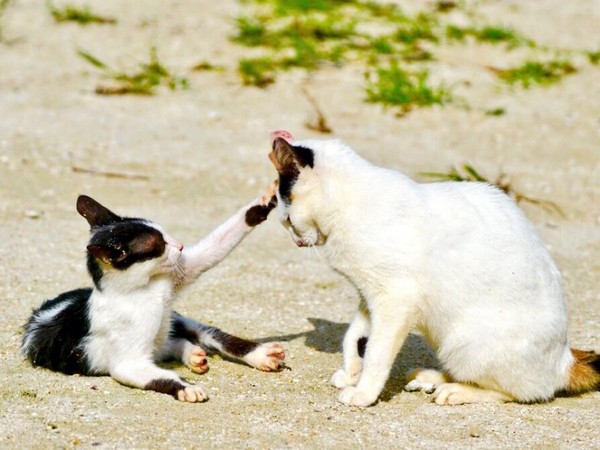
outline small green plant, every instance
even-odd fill
[[[123,95],[127,94],[146,95],[153,95],[157,86],[161,85],[166,85],[172,90],[188,87],[188,82],[186,78],[172,75],[160,62],[157,56],[156,50],[153,46],[150,51],[150,61],[144,64],[140,64],[140,68],[138,72],[131,74],[124,72],[114,70],[94,56],[82,50],[78,50],[78,54],[92,65],[102,70],[107,76],[113,80],[116,84],[110,86],[98,85],[95,91],[98,95]]]
[[[428,82],[428,74],[427,70],[411,71],[403,69],[396,61],[392,61],[388,67],[378,67],[366,74],[367,82],[367,101],[372,102],[378,102],[388,106],[395,106],[400,108],[400,114],[405,114],[416,106],[442,105],[450,101],[451,97],[450,91],[444,86],[431,86]]]
[[[263,45],[267,45],[266,36],[267,33],[265,21],[259,18],[245,17],[239,17],[236,19],[237,27],[237,34],[232,39],[240,44],[251,47]]]
[[[405,44],[412,45],[418,42],[423,41],[438,42],[439,38],[436,30],[438,26],[438,22],[434,15],[423,13],[419,13],[414,18],[405,16],[402,18],[394,36],[396,40]]]
[[[424,172],[419,175],[442,181],[471,182],[483,182],[495,186],[501,190],[507,195],[513,197],[517,203],[526,202],[542,208],[564,217],[564,212],[557,204],[551,201],[534,198],[523,194],[517,191],[513,188],[509,177],[504,174],[500,174],[495,182],[492,182],[487,178],[483,176],[471,164],[463,164],[461,168],[451,167],[448,172],[443,173],[433,172]]]
[[[600,63],[600,51],[591,51],[586,53],[589,61],[590,61],[591,64],[595,65],[599,65]]]
[[[489,68],[503,81],[511,85],[519,85],[525,89],[527,89],[535,85],[547,85],[555,83],[559,81],[565,76],[575,73],[578,70],[569,61],[557,60],[547,62],[527,61],[520,66],[508,69]]]
[[[466,181],[489,182],[486,178],[481,175],[474,167],[468,164],[463,164],[463,166],[459,169],[451,167],[448,172],[424,172],[419,175],[425,176],[425,177],[437,179],[441,181],[457,181],[461,182]]]
[[[98,15],[92,12],[89,6],[78,7],[71,5],[67,5],[61,8],[55,7],[52,3],[48,2],[47,4],[50,12],[56,22],[75,22],[81,25],[86,25],[94,23],[97,24],[114,24],[117,22],[115,18]]]
[[[275,82],[274,74],[277,64],[273,59],[266,57],[261,57],[259,58],[244,58],[239,61],[238,71],[245,85],[251,85],[263,88]]]
[[[470,37],[479,42],[494,44],[505,44],[510,48],[526,45],[531,47],[535,47],[535,43],[529,39],[521,35],[511,28],[499,26],[487,25],[480,28],[474,27],[462,27],[454,25],[447,25],[445,31],[446,38],[452,41],[463,41]]]
[[[495,117],[502,116],[506,114],[506,112],[505,108],[499,107],[500,108],[495,108],[486,110],[485,113],[486,115]]]
[[[11,0],[0,0],[0,42],[4,41],[3,40],[3,32],[1,20],[3,15],[5,12]]]
[[[225,71],[225,67],[218,65],[213,64],[210,62],[206,60],[202,60],[197,63],[193,66],[191,68],[192,71],[200,72],[207,71],[214,71],[221,72]]]

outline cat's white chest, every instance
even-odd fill
[[[168,335],[173,300],[174,296],[172,283],[168,278],[154,280],[146,287],[127,293],[110,295],[110,292],[94,291],[90,299],[90,330],[86,343],[89,358],[92,368],[100,371],[107,371],[118,362],[133,357],[146,356],[150,358],[162,347]]]

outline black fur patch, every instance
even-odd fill
[[[222,353],[235,357],[242,358],[252,351],[261,344],[231,335],[217,328],[199,324],[199,328],[191,328],[187,327],[183,317],[178,312],[173,312],[170,333],[170,337],[186,339],[194,344],[199,345],[209,351],[215,351],[222,352],[219,348],[212,347],[207,341],[201,339],[198,333],[211,336],[216,341],[223,346]]]
[[[368,342],[368,338],[366,337],[362,337],[358,339],[357,344],[357,349],[358,353],[361,358],[365,358],[364,357],[366,351],[366,347]]]
[[[293,146],[292,148],[299,164],[303,167],[309,166],[310,168],[314,168],[314,155],[313,151],[309,148],[301,146]]]
[[[224,352],[233,356],[241,358],[245,356],[258,347],[260,345],[255,342],[247,340],[231,335],[216,328],[209,329],[209,331],[213,338],[222,344]]]
[[[281,197],[285,203],[290,204],[291,202],[293,187],[298,178],[300,172],[296,166],[292,163],[286,165],[279,173],[279,192]],[[307,167],[314,168],[314,152],[309,148],[301,146],[290,146],[284,139],[283,142],[293,154],[294,159],[300,167]]]
[[[180,382],[175,380],[169,379],[156,379],[148,383],[144,388],[144,389],[166,394],[171,395],[177,399],[177,393],[186,387]]]
[[[185,339],[194,344],[199,344],[198,334],[196,330],[186,326],[183,316],[173,310],[171,318],[171,327],[169,333],[170,337],[176,339],[178,338]]]
[[[271,210],[276,206],[277,202],[276,197],[272,197],[270,201],[267,206],[257,205],[253,206],[246,211],[245,217],[245,221],[247,225],[253,227],[261,223],[266,220]]]
[[[100,289],[100,281],[103,275],[103,271],[99,259],[118,270],[126,270],[134,264],[158,257],[164,253],[166,246],[162,233],[149,225],[141,219],[122,218],[119,222],[104,226],[92,228],[92,235],[88,246],[87,267],[96,287]]]
[[[293,187],[298,178],[299,172],[295,172],[293,173],[279,174],[279,180],[278,187],[280,195],[282,199],[285,203],[290,204]]]
[[[90,325],[87,314],[88,302],[92,289],[86,288],[64,293],[53,299],[45,301],[33,314],[25,325],[25,333],[23,339],[23,344],[29,342],[28,347],[23,349],[26,356],[34,366],[39,366],[68,374],[90,374],[90,368],[82,344],[82,340],[89,332]],[[48,321],[37,322],[37,317],[45,312],[58,307],[66,302],[70,303]]]

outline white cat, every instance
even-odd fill
[[[532,225],[512,200],[501,191],[487,184],[452,182],[421,184],[394,170],[378,167],[361,158],[351,148],[336,140],[294,141],[289,132],[279,131],[272,134],[272,151],[269,156],[279,174],[278,205],[281,220],[299,247],[320,245],[331,266],[346,277],[359,291],[361,300],[357,314],[350,325],[343,342],[344,365],[330,381],[341,390],[339,400],[345,404],[365,407],[376,401],[386,381],[395,358],[410,330],[419,329],[435,351],[445,372],[419,369],[409,374],[407,390],[435,390],[433,397],[436,403],[443,405],[477,402],[530,402],[551,400],[557,392],[577,393],[595,389],[600,385],[600,355],[570,349],[567,343],[567,316],[560,285],[560,274]],[[366,342],[364,359],[358,354]]]

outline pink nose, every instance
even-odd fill
[[[165,242],[169,245],[176,248],[180,251],[182,251],[184,247],[184,245],[178,241],[173,239],[169,239]]]
[[[278,138],[282,138],[288,142],[289,143],[291,143],[293,140],[292,134],[287,131],[283,130],[279,130],[271,133],[270,137],[272,143]]]

